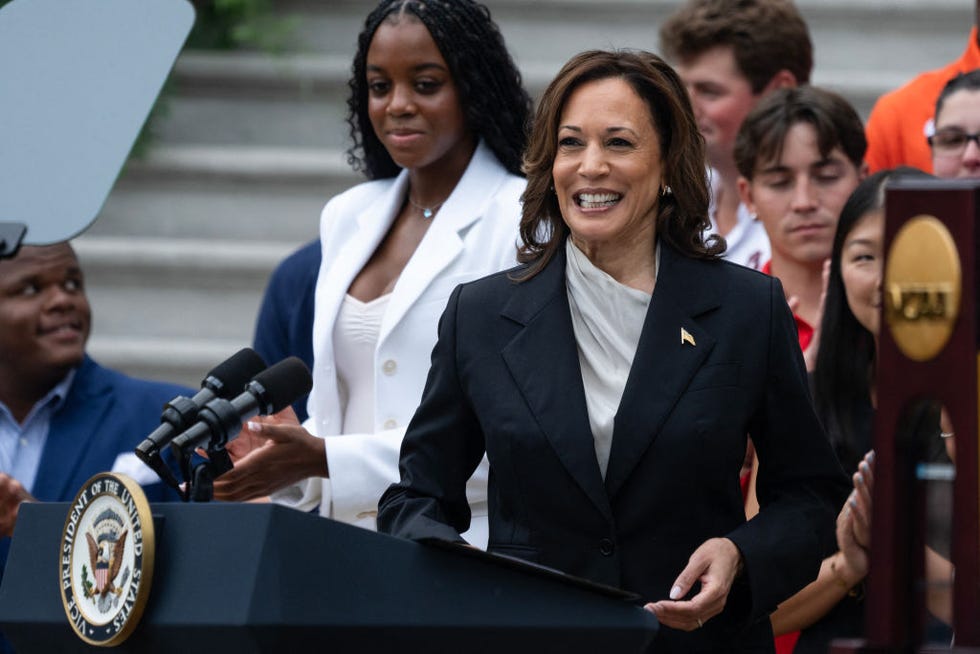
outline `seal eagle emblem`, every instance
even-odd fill
[[[122,567],[128,530],[125,529],[123,519],[113,509],[107,509],[95,518],[94,529],[85,533],[87,540],[91,570],[94,571],[95,580],[94,589],[92,582],[87,579],[87,572],[83,565],[83,594],[87,598],[96,600],[99,612],[105,613],[117,604],[122,591],[115,583]],[[119,586],[124,585],[129,575],[128,568]]]
[[[94,645],[113,646],[120,644],[132,633],[138,623],[149,595],[154,555],[154,534],[149,505],[141,488],[134,480],[120,474],[102,473],[91,478],[79,491],[70,507],[62,535],[60,555],[62,598],[67,617],[76,634],[84,641]]]

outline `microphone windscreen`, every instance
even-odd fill
[[[312,386],[312,379],[310,371],[302,360],[294,356],[282,360],[256,375],[252,380],[263,388],[266,395],[265,399],[272,407],[271,413],[277,413],[311,390]]]
[[[218,365],[209,372],[203,384],[211,389],[218,397],[229,400],[241,393],[247,383],[254,377],[266,369],[267,365],[260,355],[252,349],[245,347]]]

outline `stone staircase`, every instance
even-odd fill
[[[344,161],[349,130],[344,120],[349,69],[357,33],[373,2],[346,0],[277,0],[277,11],[296,20],[295,39],[289,50],[281,54],[184,52],[176,64],[165,116],[156,123],[156,143],[144,158],[129,162],[94,225],[75,243],[87,275],[95,322],[89,351],[102,362],[137,375],[197,385],[208,368],[251,341],[255,314],[269,273],[282,257],[317,234],[319,211],[327,198],[360,180]],[[972,0],[797,0],[817,46],[814,82],[844,93],[865,116],[876,97],[919,72],[955,58],[962,50],[975,13]],[[570,55],[587,48],[632,47],[656,50],[658,24],[678,3],[673,0],[488,0],[488,4],[535,96]]]

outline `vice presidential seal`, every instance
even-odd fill
[[[76,496],[70,508],[62,534],[59,563],[63,604],[69,621],[77,635],[88,643],[99,646],[116,646],[125,641],[138,624],[150,592],[154,555],[154,534],[150,507],[140,486],[130,478],[120,474],[102,473],[90,478]]]

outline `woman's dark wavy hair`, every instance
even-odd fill
[[[610,78],[623,78],[647,105],[660,142],[663,176],[661,183],[672,188],[672,193],[659,196],[656,221],[657,236],[685,255],[694,258],[710,259],[718,257],[725,249],[724,240],[714,235],[706,240],[704,234],[709,225],[708,214],[709,197],[703,138],[699,132],[685,88],[675,71],[658,56],[644,51],[595,51],[580,53],[567,62],[545,91],[539,103],[524,163],[524,169],[528,182],[523,198],[523,210],[520,231],[523,242],[518,257],[521,262],[532,264],[520,279],[529,279],[543,268],[562,245],[569,231],[562,217],[553,187],[552,169],[556,156],[559,121],[567,100],[576,89],[589,82]]]
[[[824,309],[821,324],[821,338],[813,377],[814,405],[845,470],[854,471],[864,454],[857,431],[860,427],[855,424],[854,407],[869,403],[876,356],[874,335],[860,324],[848,305],[841,271],[842,251],[845,241],[858,222],[870,213],[884,209],[886,183],[901,178],[927,178],[931,176],[918,169],[907,166],[880,171],[863,180],[850,195],[841,212],[834,239]]]
[[[373,130],[368,113],[368,90],[366,80],[366,63],[368,48],[380,23],[410,14],[426,27],[447,64],[456,87],[469,130],[484,141],[505,168],[515,174],[521,174],[521,157],[526,139],[533,104],[523,86],[521,77],[487,8],[471,0],[383,0],[367,17],[358,39],[358,49],[353,61],[347,117],[353,144],[347,152],[348,163],[356,170],[364,172],[369,179],[391,178],[397,175],[401,169],[393,160]]]

